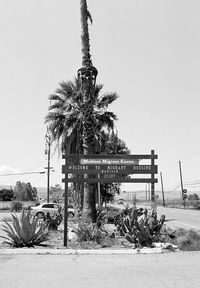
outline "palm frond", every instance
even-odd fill
[[[109,104],[113,103],[118,97],[118,94],[116,93],[107,93],[103,94],[101,98],[99,100],[97,104],[97,106],[99,109],[102,108],[107,108]]]

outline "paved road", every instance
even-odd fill
[[[173,228],[177,228],[178,227],[186,229],[191,229],[200,230],[200,211],[196,210],[177,209],[173,208],[166,208],[161,206],[157,208],[158,214],[159,215],[164,214],[166,217],[166,225]]]
[[[23,287],[30,288],[61,288],[65,287],[82,288],[88,287],[97,288],[121,288],[125,287],[152,288],[170,288],[174,287],[179,288],[199,288],[200,278],[200,253],[186,252],[177,253],[138,255],[103,255],[84,255],[80,256],[64,255],[0,255],[0,279],[1,277],[0,287],[19,288]]]

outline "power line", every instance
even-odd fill
[[[44,174],[47,172],[45,171],[42,171],[38,172],[28,172],[14,173],[10,173],[0,174],[0,176],[14,176],[17,175],[15,176],[19,175],[32,174]]]

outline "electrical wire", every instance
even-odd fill
[[[13,176],[18,175],[33,174],[44,174],[47,172],[45,171],[42,171],[38,172],[26,172],[14,173],[10,173],[0,174],[0,176]]]

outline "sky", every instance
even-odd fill
[[[88,7],[93,19],[93,24],[90,28],[91,51],[93,64],[99,71],[97,82],[104,84],[103,92],[117,92],[119,96],[118,100],[110,106],[109,110],[117,114],[118,118],[116,125],[119,137],[125,141],[132,154],[149,154],[153,148],[158,155],[158,183],[155,189],[160,189],[160,171],[163,176],[163,183],[166,190],[176,190],[180,184],[179,169],[179,161],[181,161],[184,185],[189,190],[200,189],[200,136],[199,132],[200,116],[200,83],[199,79],[200,55],[200,19],[199,15],[200,5],[199,0],[88,0]],[[45,140],[46,126],[44,122],[44,118],[48,111],[48,96],[56,90],[62,80],[73,80],[78,70],[81,66],[80,15],[80,0],[0,0],[0,64],[1,102],[0,125],[1,136],[0,147],[0,185],[4,184],[15,185],[16,181],[30,182],[34,186],[46,186],[47,180],[47,174],[36,174],[1,176],[7,173],[43,172],[47,164],[47,158],[45,154]],[[61,184],[63,176],[61,172],[62,160],[57,152],[52,151],[51,164],[55,171],[51,173],[51,185]],[[139,189],[133,184],[127,184],[126,190]],[[145,189],[144,183],[141,188]]]

